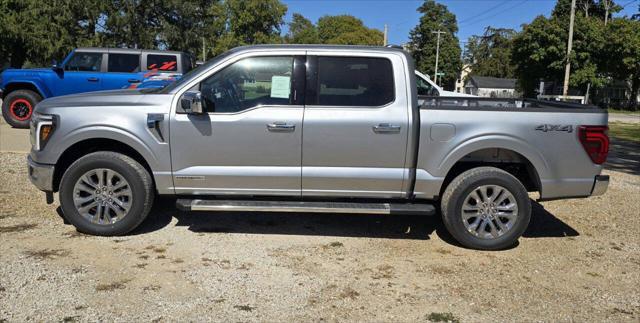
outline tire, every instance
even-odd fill
[[[467,171],[459,175],[447,186],[441,201],[441,209],[443,221],[450,234],[462,245],[469,248],[483,250],[500,250],[513,246],[527,228],[531,217],[531,204],[527,191],[520,181],[512,175],[500,169],[492,167],[479,167]]]
[[[147,216],[152,206],[155,194],[152,178],[148,171],[134,159],[119,153],[103,151],[92,153],[82,157],[76,161],[65,171],[60,184],[60,200],[64,216],[79,232],[101,236],[114,236],[127,234],[141,224]],[[81,201],[77,206],[75,201]]]
[[[30,90],[16,90],[7,94],[2,103],[2,114],[5,121],[13,127],[18,128],[28,128],[32,114],[35,109],[36,104],[40,102],[43,98],[37,93]]]

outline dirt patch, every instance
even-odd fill
[[[19,225],[5,226],[0,226],[0,233],[7,233],[22,232],[33,229],[37,227],[37,224],[17,224]]]

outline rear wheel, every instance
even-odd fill
[[[475,249],[490,250],[504,249],[513,245],[524,232],[529,224],[531,213],[531,204],[526,190],[519,180],[512,175],[500,169],[492,167],[480,167],[466,171],[455,178],[446,189],[441,202],[441,206],[443,221],[447,229],[458,242],[467,247]]]
[[[60,200],[65,218],[75,226],[78,231],[89,234],[106,236],[121,235],[125,234],[136,228],[146,217],[153,203],[154,193],[153,184],[150,173],[140,164],[128,156],[113,152],[95,152],[87,155],[79,159],[70,166],[64,174],[60,184]]]
[[[4,99],[2,105],[2,114],[6,122],[12,126],[18,128],[28,128],[31,117],[35,108],[36,104],[42,100],[42,97],[36,92],[29,90],[17,90],[9,93]]]

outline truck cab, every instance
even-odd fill
[[[119,89],[140,83],[148,73],[160,74],[165,73],[184,73],[190,70],[193,65],[191,57],[187,53],[177,52],[129,49],[103,48],[79,48],[72,51],[60,64],[54,63],[51,68],[25,69],[7,69],[0,76],[0,86],[1,96],[3,100],[2,111],[3,116],[8,123],[15,127],[26,128],[36,104],[46,98],[85,92]]]

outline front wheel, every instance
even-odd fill
[[[520,181],[512,175],[500,169],[492,167],[479,167],[467,171],[459,175],[449,184],[444,193],[441,203],[443,222],[450,233],[458,242],[469,248],[485,250],[498,250],[512,246],[528,227],[531,215],[531,204],[527,191]]]
[[[96,152],[87,155],[74,162],[65,172],[60,183],[60,197],[61,205],[65,218],[76,227],[78,231],[89,234],[105,236],[123,235],[136,228],[146,217],[153,203],[154,195],[153,181],[148,171],[135,160],[125,155],[113,152]]]
[[[31,117],[35,108],[36,104],[40,102],[43,98],[37,93],[30,90],[15,90],[17,91],[10,92],[4,99],[2,103],[2,114],[6,122],[13,127],[20,128],[28,128]]]

